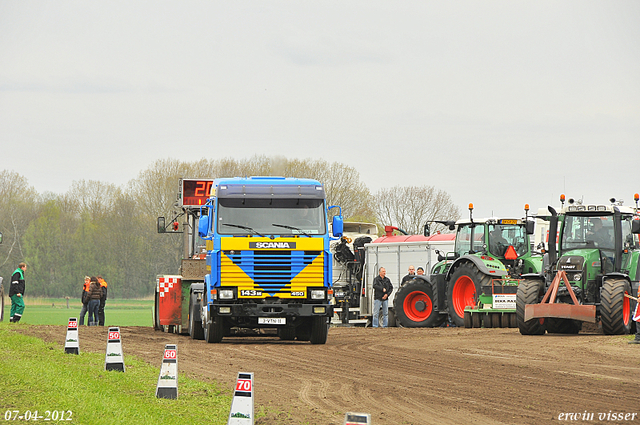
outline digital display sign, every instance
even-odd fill
[[[214,179],[182,179],[182,187],[181,198],[183,206],[197,206],[204,205],[209,197],[211,196],[211,190]]]

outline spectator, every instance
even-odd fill
[[[382,327],[388,327],[388,299],[393,290],[393,286],[390,280],[386,276],[386,270],[384,267],[380,267],[378,276],[373,280],[374,298],[374,303],[372,325],[374,327],[379,327],[379,317],[380,311],[382,311],[383,319]]]
[[[407,282],[414,279],[415,275],[415,269],[413,265],[410,265],[408,269],[408,274],[404,276],[401,282],[401,285],[403,285]]]
[[[26,263],[21,262],[13,274],[11,280],[9,292],[9,296],[11,299],[10,322],[16,323],[20,321],[25,307],[24,302],[25,281],[24,274],[27,267]]]
[[[90,277],[90,300],[88,304],[88,314],[89,312],[88,325],[91,326],[96,326],[98,323],[98,312],[102,293],[100,284],[96,277]]]
[[[422,267],[418,267],[417,271],[417,275],[424,275],[424,269]]]
[[[107,283],[100,274],[97,277],[99,283],[100,283],[102,294],[100,298],[100,303],[98,312],[99,322],[99,326],[104,326],[105,322],[104,308],[106,303],[107,297]]]
[[[90,277],[85,275],[81,300],[82,302],[82,308],[80,314],[80,318],[79,325],[84,325],[84,319],[86,314],[88,310],[88,305],[90,298]]]

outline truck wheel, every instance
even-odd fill
[[[631,330],[631,319],[632,315],[630,299],[624,295],[631,295],[631,287],[627,279],[608,279],[603,283],[601,293],[601,314],[602,328],[605,335],[614,335],[629,334]]]
[[[287,341],[291,341],[295,339],[296,335],[296,329],[295,327],[291,327],[285,328],[287,327],[283,328],[278,328],[278,336],[279,336],[281,340]]]
[[[402,286],[396,295],[394,301],[394,310],[396,314],[396,321],[400,323],[403,327],[437,327],[446,319],[446,315],[440,315],[434,307],[437,303],[434,297],[434,293],[430,284],[423,280],[416,279]]]
[[[568,319],[550,318],[545,319],[546,330],[548,333],[567,334],[578,334],[583,324],[579,321]]]
[[[153,321],[154,329],[157,330],[163,330],[162,326],[160,325],[159,314],[159,294],[156,289],[155,293],[154,302],[154,314]]]
[[[516,317],[517,325],[522,335],[543,335],[545,332],[544,319],[532,319],[526,322],[524,320],[524,314],[525,306],[529,304],[536,304],[539,302],[539,298],[541,286],[541,282],[533,279],[525,279],[520,282],[517,290],[516,303]]]
[[[465,306],[475,306],[477,295],[479,295],[483,285],[489,285],[491,281],[490,277],[481,273],[470,261],[462,264],[453,271],[447,286],[447,292],[449,309],[449,313],[456,326],[463,326],[464,322],[463,318]]]
[[[311,318],[311,331],[310,340],[311,344],[325,344],[327,339],[329,326],[327,322],[326,317],[320,316],[315,316]]]
[[[388,327],[396,327],[397,325],[397,320],[394,308],[389,308],[388,311]]]
[[[296,337],[298,341],[309,341],[311,337],[311,325],[309,321],[307,319],[306,323],[304,323],[296,328]]]
[[[464,314],[464,327],[467,328],[471,328],[473,327],[471,315],[471,312],[467,311],[465,311]]]
[[[209,343],[219,343],[223,339],[224,333],[223,323],[221,317],[216,317],[211,323],[204,326],[204,339]]]
[[[189,315],[189,323],[188,332],[191,338],[197,340],[204,340],[204,331],[201,320],[196,320],[196,318],[199,318],[197,299],[193,293],[190,298]]]

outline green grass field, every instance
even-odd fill
[[[40,339],[19,334],[11,330],[11,325],[6,321],[0,324],[0,420],[24,414],[27,410],[50,419],[63,415],[64,421],[50,420],[46,423],[106,424],[139,424],[156,423],[179,424],[226,424],[232,398],[230,389],[223,391],[216,385],[187,378],[180,373],[178,386],[179,396],[177,400],[157,399],[155,393],[161,364],[155,368],[131,356],[127,356],[126,373],[104,371],[104,354],[83,352],[79,355],[65,354],[63,348],[55,344],[46,343]]]
[[[79,299],[69,300],[67,309],[67,300],[60,298],[33,298],[25,296],[25,309],[21,323],[40,325],[56,325],[65,324],[70,317],[79,318],[82,305]],[[152,326],[152,309],[154,303],[152,299],[133,300],[129,299],[108,299],[105,306],[105,326]],[[8,322],[11,303],[9,298],[5,296],[5,322]],[[88,315],[85,319],[85,325],[88,319]]]

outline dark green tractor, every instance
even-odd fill
[[[434,294],[441,322],[445,320],[447,312],[456,326],[475,327],[515,327],[515,296],[519,278],[524,273],[540,273],[543,256],[533,254],[529,237],[533,233],[535,223],[527,219],[503,218],[474,219],[472,215],[473,205],[469,204],[470,215],[469,219],[441,223],[447,225],[452,230],[457,228],[454,252],[439,256],[439,262],[434,266],[428,279],[432,285],[430,289]],[[396,302],[402,302],[402,287],[395,298]]]
[[[625,334],[636,331],[632,317],[636,302],[632,297],[638,292],[638,280],[640,276],[640,244],[637,236],[640,232],[640,218],[637,207],[638,197],[636,193],[636,208],[625,207],[611,198],[611,205],[581,205],[572,201],[558,213],[549,206],[549,250],[543,273],[525,275],[518,288],[517,297],[517,320],[520,331],[523,335],[540,335],[546,332],[553,333],[575,334],[579,332],[583,322],[600,322],[604,333],[608,335]]]

